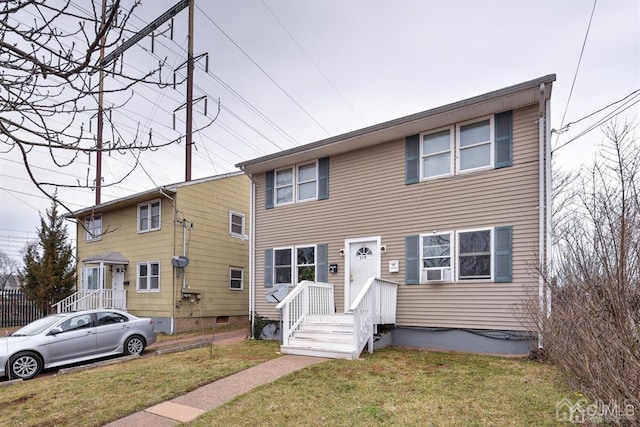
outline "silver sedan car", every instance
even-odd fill
[[[67,313],[55,314],[35,321],[25,326],[8,336],[0,338],[0,377],[6,376],[10,379],[31,379],[44,369],[120,354],[141,354],[146,346],[155,342],[156,336],[152,318],[140,318],[122,311],[105,309]]]

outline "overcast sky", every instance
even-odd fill
[[[205,72],[203,59],[196,66],[194,97],[208,96],[207,118],[202,101],[195,106],[194,128],[201,128],[216,115],[218,98],[222,109],[213,125],[194,134],[193,179],[234,171],[236,163],[467,98],[552,73],[558,76],[552,92],[552,128],[574,122],[640,89],[640,2],[636,0],[601,0],[597,2],[571,97],[570,93],[594,4],[592,0],[502,0],[498,1],[402,0],[289,0],[195,0],[195,54],[209,54],[209,72]],[[50,205],[29,180],[16,151],[0,157],[0,250],[18,259],[26,241],[35,239],[40,216]],[[152,129],[154,141],[161,142],[184,135],[184,109],[176,113],[176,130],[172,128],[174,113],[186,99],[184,85],[175,89],[139,89],[131,103],[115,112],[112,120],[122,125],[121,133],[138,125],[146,134]],[[139,168],[120,185],[103,189],[103,202],[185,179],[183,143],[142,155]],[[569,142],[622,104],[617,105],[571,126],[567,132],[553,136],[554,157],[560,167],[576,169],[593,162],[603,135],[597,129]],[[172,78],[170,67],[185,62],[187,10],[176,16],[173,41],[167,35],[156,37],[153,54],[149,37],[124,54],[125,65],[141,69],[166,57],[168,66],[163,69],[163,79]],[[71,167],[59,169],[44,157],[36,170],[40,179],[64,183],[93,180],[95,159],[83,156]],[[177,0],[144,0],[131,23],[138,30],[172,6]],[[121,178],[134,162],[131,156],[115,155],[104,159],[105,182]],[[59,195],[73,210],[94,205],[95,195],[91,190],[61,190]],[[640,120],[640,103],[636,103],[617,117]],[[626,106],[640,100],[637,92]],[[71,236],[75,238],[75,228],[70,225]],[[104,139],[112,139],[109,129]]]

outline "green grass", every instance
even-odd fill
[[[99,426],[127,415],[188,392],[198,387],[278,356],[278,342],[247,341],[237,344],[215,345],[183,352],[143,358],[75,373],[31,380],[0,388],[0,425],[23,426]]]
[[[332,361],[310,367],[252,391],[201,417],[192,424],[198,426],[258,425],[265,426],[299,425],[328,426],[386,425],[413,426],[562,425],[556,421],[556,402],[571,392],[561,384],[559,374],[551,366],[525,360],[476,355],[419,351],[390,348],[379,351],[358,361]]]
[[[315,365],[258,388],[200,417],[192,426],[227,426],[254,425],[267,426],[300,425],[336,426],[381,425],[415,426],[556,425],[555,402],[571,393],[561,382],[558,372],[551,366],[527,360],[465,354],[433,352],[388,348],[354,361],[334,360]],[[271,341],[246,341],[238,344],[224,344],[160,356],[149,357],[60,376],[36,379],[0,388],[0,425],[30,426],[98,426],[188,392],[200,386],[278,356],[278,343]]]

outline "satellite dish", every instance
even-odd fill
[[[186,267],[189,263],[190,259],[186,256],[176,256],[172,257],[172,264],[173,266],[178,268],[182,268]]]
[[[285,284],[277,285],[265,295],[266,301],[273,303],[278,303],[283,300],[289,291],[289,286]]]

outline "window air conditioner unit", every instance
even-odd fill
[[[451,282],[451,268],[432,268],[430,269],[422,269],[422,273],[421,282],[424,283]]]

